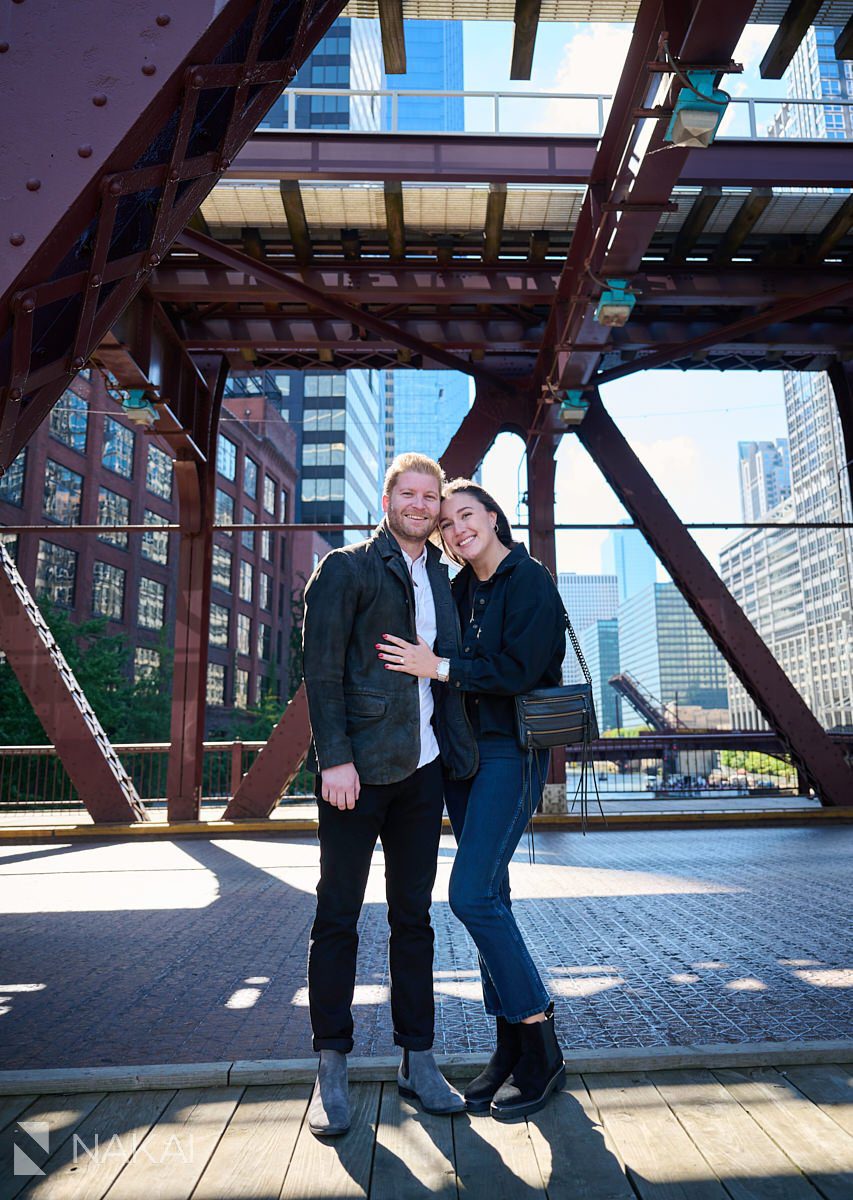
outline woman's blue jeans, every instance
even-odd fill
[[[488,1014],[514,1022],[546,1010],[550,999],[512,914],[508,867],[529,818],[529,800],[524,794],[524,767],[526,755],[510,737],[486,737],[479,739],[480,763],[476,776],[466,781],[445,781],[445,802],[458,846],[450,878],[449,901],[452,912],[462,921],[478,948],[485,1007]],[[548,753],[540,753],[538,771],[534,764],[532,805],[535,812],[548,767]]]

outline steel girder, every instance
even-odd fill
[[[6,549],[0,544],[0,645],[13,671],[57,753],[79,797],[94,821],[135,823],[147,820],[148,816],[132,782],[112,747],[96,715],[89,705],[70,668]]]
[[[187,0],[166,14],[150,3],[126,5],[123,20],[110,0],[50,1],[46,4],[11,7],[1,100],[5,112],[20,114],[6,129],[5,195],[2,202],[6,248],[0,279],[0,468],[6,468],[24,443],[17,426],[23,414],[34,429],[145,281],[310,50],[343,6],[341,0],[226,0]],[[53,79],[62,80],[56,95],[44,101]]]
[[[269,736],[265,745],[235,791],[223,814],[223,819],[236,820],[269,817],[298,771],[308,751],[311,735],[306,691],[303,683],[288,704],[283,715]]]
[[[594,302],[602,288],[595,280],[634,274],[639,268],[664,209],[687,164],[689,151],[664,143],[665,122],[660,119],[649,129],[635,116],[637,108],[647,108],[656,99],[660,77],[647,67],[661,56],[661,38],[666,35],[671,53],[684,63],[727,64],[752,10],[751,0],[697,0],[691,9],[665,9],[661,0],[642,0],[627,57],[604,133],[590,175],[590,181],[558,287],[558,296],[548,323],[535,374],[536,388],[568,389],[590,384],[611,331],[594,320]],[[681,89],[679,83],[669,90],[670,99]]]
[[[377,133],[259,132],[249,139],[226,173],[226,179],[278,181],[284,179],[296,180],[497,183],[541,185],[588,184],[595,159],[598,138],[582,137],[445,134],[430,135]],[[814,186],[847,188],[850,184],[849,145],[842,142],[814,143],[721,139],[708,149],[689,151],[677,181],[684,186],[720,185],[733,188]]]
[[[577,435],[667,570],[704,628],[818,794],[824,805],[847,805],[853,791],[853,773],[841,749],[822,728],[764,642],[683,525],[604,408],[597,392]]]
[[[216,354],[192,360],[159,305],[143,291],[122,314],[107,343],[98,350],[98,358],[123,387],[142,388],[157,397],[158,421],[150,435],[174,458],[174,476],[178,499],[180,531],[178,557],[170,745],[166,790],[170,820],[198,819],[203,761],[203,741],[206,704],[206,672],[208,656],[216,446],[220,408],[228,372],[226,360]]]
[[[501,389],[504,385],[502,380],[476,364],[449,353],[440,347],[413,335],[399,326],[353,305],[309,287],[299,279],[256,260],[230,247],[223,246],[207,236],[186,229],[181,236],[182,243],[228,266],[240,267],[269,286],[329,313],[342,318],[389,340],[393,344],[422,355],[439,365],[468,374],[477,379],[482,379],[487,385]]]
[[[549,305],[555,297],[560,265],[459,264],[438,268],[434,261],[391,263],[373,261],[331,263],[317,259],[299,268],[299,278],[311,287],[346,299],[350,302],[405,306],[431,304],[478,304],[528,306]],[[773,268],[737,264],[724,270],[699,264],[676,268],[663,263],[657,268],[646,267],[631,280],[639,295],[639,311],[663,305],[741,307],[762,306],[779,299],[821,292],[853,278],[851,267]],[[159,302],[175,306],[182,320],[191,319],[194,310],[186,306],[265,304],[282,301],[281,289],[267,286],[243,271],[204,262],[171,257],[153,273],[148,287]],[[283,270],[284,261],[267,261],[274,269]]]

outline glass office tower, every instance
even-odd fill
[[[387,464],[397,454],[407,451],[417,451],[439,459],[470,407],[469,377],[458,372],[402,370],[387,373],[385,458]],[[387,89],[449,91],[463,89],[462,25],[459,21],[406,20],[404,24],[407,61],[407,74],[385,76],[384,85]],[[462,97],[399,97],[396,126],[403,131],[462,131],[464,127],[464,103]],[[391,108],[387,101],[383,117],[383,127],[391,128]]]

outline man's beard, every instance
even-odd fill
[[[397,537],[409,541],[421,541],[425,543],[429,538],[437,523],[428,519],[422,522],[415,521],[411,522],[415,527],[414,532],[410,531],[402,525],[402,516],[399,510],[390,506],[385,514],[390,531]]]

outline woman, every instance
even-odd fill
[[[485,1070],[465,1090],[467,1109],[510,1121],[539,1110],[564,1082],[563,1060],[554,1029],[553,1005],[526,947],[511,910],[508,867],[532,811],[538,805],[547,768],[547,754],[540,754],[533,770],[525,772],[526,753],[516,741],[514,697],[539,687],[559,685],[565,646],[565,613],[551,574],[513,539],[505,513],[483,488],[467,479],[456,479],[444,488],[439,527],[447,554],[464,566],[452,583],[462,631],[459,653],[448,660],[439,659],[422,639],[417,646],[388,634],[378,649],[387,669],[421,677],[446,680],[446,686],[461,689],[479,746],[479,768],[471,780],[445,781],[446,804],[458,846],[450,881],[449,904],[478,947],[486,1011],[496,1019],[497,1046]]]

